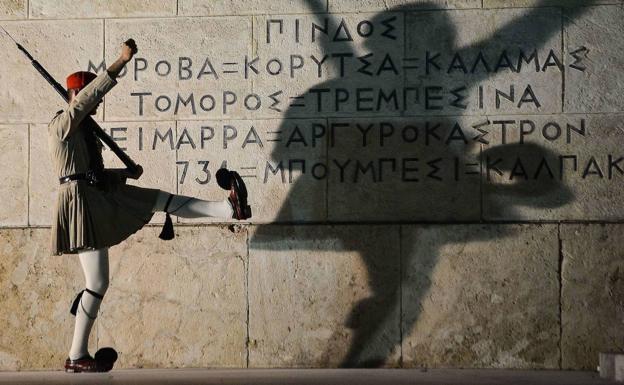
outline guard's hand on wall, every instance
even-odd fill
[[[138,51],[138,49],[136,43],[133,39],[128,39],[127,41],[122,44],[122,49],[120,57],[124,62],[129,62],[132,58]]]

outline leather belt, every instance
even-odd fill
[[[59,178],[59,183],[62,184],[77,180],[87,180],[88,184],[95,185],[98,181],[96,177],[94,172],[90,171],[85,172],[87,173],[81,173],[73,174],[65,176]]]

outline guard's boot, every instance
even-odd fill
[[[65,371],[73,373],[88,372],[101,372],[96,360],[88,354],[84,356],[77,359],[73,360],[68,357],[65,363]]]

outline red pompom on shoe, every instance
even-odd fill
[[[98,370],[102,372],[107,372],[113,369],[114,364],[118,358],[118,354],[114,348],[110,347],[102,347],[95,353],[94,357],[97,363]]]

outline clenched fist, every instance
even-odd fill
[[[122,44],[120,59],[127,63],[128,62],[132,59],[132,58],[138,51],[135,41],[132,39],[128,39],[127,41]]]

